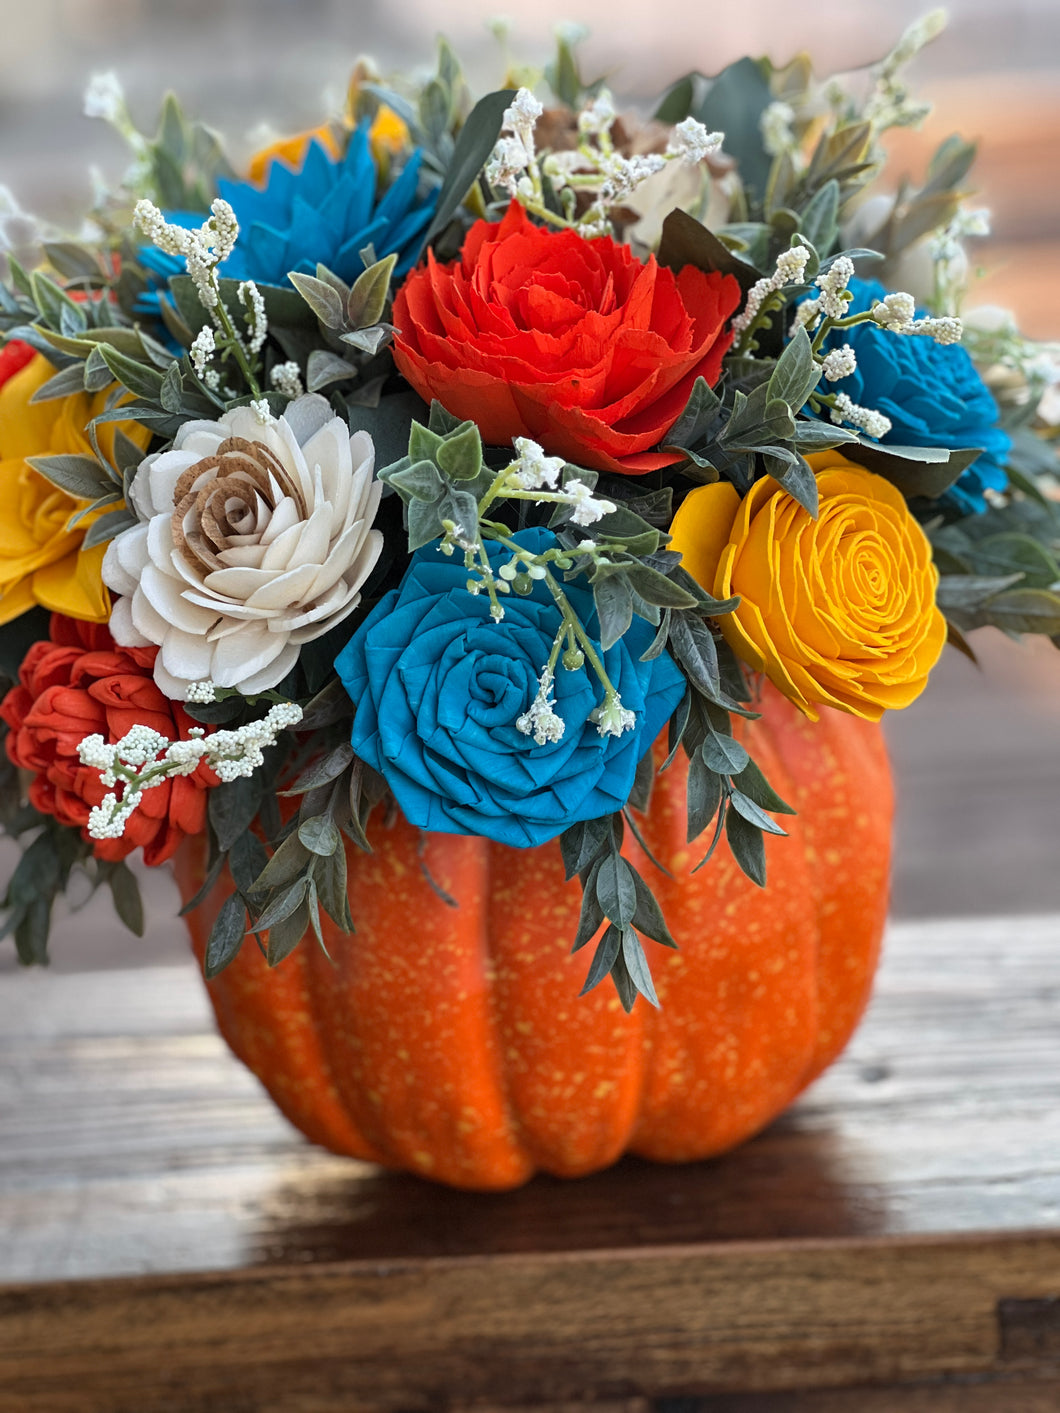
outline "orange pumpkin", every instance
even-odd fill
[[[349,888],[357,932],[347,937],[324,921],[331,962],[310,938],[271,973],[252,940],[208,988],[223,1036],[307,1137],[336,1151],[472,1189],[507,1189],[525,1182],[537,1169],[572,1178],[605,1167],[628,1151],[666,1162],[701,1158],[739,1144],[774,1118],[843,1048],[867,1002],[887,905],[892,795],[888,763],[879,727],[829,710],[812,724],[768,687],[761,720],[747,725],[744,740],[776,790],[800,811],[788,824],[791,837],[767,839],[768,888],[761,891],[741,874],[725,846],[693,877],[704,843],[685,844],[684,757],[657,779],[643,835],[673,879],[656,872],[631,840],[628,854],[650,880],[681,950],[674,952],[647,941],[661,1009],[640,1001],[625,1015],[609,982],[578,998],[592,948],[570,955],[580,904],[579,883],[565,884],[558,843],[520,851],[471,837],[426,835],[424,863],[460,906],[451,908],[432,890],[420,862],[421,835],[403,820],[373,829],[371,856],[349,849]],[[188,920],[199,956],[228,885],[220,887]],[[191,897],[202,877],[201,845],[178,863],[180,887]]]

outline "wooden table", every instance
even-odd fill
[[[602,1405],[609,1409],[713,1413],[1056,1412],[1060,1407],[1060,918],[894,925],[874,1005],[849,1053],[781,1122],[737,1153],[710,1164],[671,1169],[630,1162],[581,1183],[540,1180],[511,1195],[462,1195],[332,1157],[303,1145],[213,1035],[199,982],[190,967],[0,977],[0,1409],[7,1413],[156,1413],[156,1409],[260,1413]]]

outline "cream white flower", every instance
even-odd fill
[[[352,435],[324,398],[312,393],[290,404],[284,415],[263,425],[250,407],[232,409],[217,422],[195,421],[181,427],[171,449],[147,458],[136,472],[128,499],[140,523],[117,536],[107,548],[103,578],[117,594],[109,626],[117,643],[130,646],[159,645],[153,676],[171,699],[185,700],[190,686],[208,679],[218,686],[254,693],[275,686],[294,665],[301,645],[323,634],[353,611],[382,547],[382,535],[372,528],[382,488],[373,478],[374,446],[365,431]]]

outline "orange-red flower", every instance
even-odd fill
[[[22,663],[19,682],[0,703],[0,715],[10,728],[6,741],[8,755],[15,765],[35,774],[29,790],[30,802],[42,813],[52,815],[62,824],[81,828],[86,839],[90,808],[101,803],[107,792],[96,769],[81,765],[77,748],[84,737],[97,733],[112,745],[136,725],[144,725],[172,739],[187,738],[194,723],[180,703],[167,700],[151,677],[156,648],[124,648],[116,646],[105,626],[52,615],[49,639],[34,643]],[[191,776],[174,778],[144,792],[142,802],[130,817],[121,838],[94,842],[95,855],[108,861],[120,860],[142,845],[146,864],[156,865],[170,858],[186,835],[202,834],[206,819],[206,788],[218,782],[212,771],[202,766]]]
[[[18,339],[6,342],[0,350],[0,388],[33,359],[35,350],[28,344]]]
[[[677,275],[606,237],[587,240],[571,230],[547,230],[532,224],[522,207],[513,202],[501,223],[475,222],[457,261],[439,265],[429,252],[427,265],[410,274],[395,299],[395,363],[425,400],[436,399],[453,415],[475,421],[487,443],[506,444],[519,435],[532,437],[549,452],[590,468],[640,475],[679,460],[678,454],[657,449],[684,408],[697,377],[715,384],[732,337],[726,326],[741,300],[736,279],[686,266]]]

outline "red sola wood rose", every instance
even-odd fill
[[[503,445],[522,434],[578,465],[619,473],[642,474],[679,461],[677,453],[656,450],[683,410],[698,376],[714,385],[733,336],[725,325],[740,303],[741,291],[734,277],[686,267],[676,274],[651,258],[644,264],[626,247],[605,236],[588,241],[572,230],[549,231],[533,224],[515,201],[500,223],[475,222],[457,261],[440,265],[428,251],[428,264],[412,272],[396,296],[394,357],[400,371],[425,400],[437,399],[452,415],[476,422],[486,442]]]
[[[0,715],[10,728],[5,744],[13,764],[34,774],[28,799],[39,812],[52,815],[62,824],[81,828],[86,838],[89,813],[107,794],[98,770],[81,765],[77,747],[86,736],[98,733],[111,745],[136,725],[146,726],[172,739],[187,738],[195,723],[179,703],[168,700],[153,682],[152,669],[157,648],[118,648],[105,627],[56,615],[51,617],[50,638],[33,644],[21,665],[19,682],[0,703]],[[120,838],[94,842],[94,853],[103,860],[118,861],[142,845],[146,864],[157,865],[170,858],[186,835],[199,835],[206,826],[206,787],[218,783],[212,771],[202,765],[193,775],[171,779],[146,791]]]

